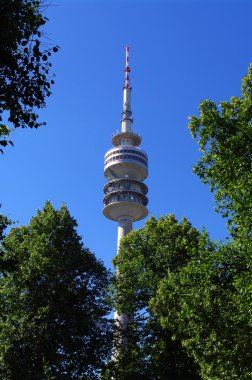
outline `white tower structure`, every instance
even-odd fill
[[[121,238],[125,236],[128,232],[132,230],[132,225],[134,221],[138,221],[146,217],[148,213],[147,207],[148,201],[147,197],[148,187],[142,182],[148,177],[148,158],[146,153],[139,147],[141,143],[141,137],[132,131],[132,125],[133,121],[131,107],[131,88],[129,76],[130,72],[129,61],[129,47],[126,45],[126,55],[125,80],[123,90],[123,109],[121,123],[121,132],[114,134],[112,140],[113,148],[106,152],[104,163],[104,172],[107,182],[104,187],[104,196],[103,200],[104,206],[103,213],[108,219],[118,222],[118,234],[117,251],[118,253]],[[130,321],[130,316],[126,314],[118,315],[115,311],[115,320],[119,323],[121,328],[125,329]]]

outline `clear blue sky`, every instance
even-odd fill
[[[27,224],[30,218],[50,199],[56,208],[64,201],[79,223],[78,231],[83,237],[84,244],[109,266],[116,250],[117,225],[102,216],[103,180],[103,158],[106,151],[111,148],[111,135],[119,128],[122,108],[122,90],[124,74],[125,45],[129,44],[131,51],[131,64],[132,102],[134,121],[134,130],[143,136],[142,148],[149,154],[149,212],[156,217],[173,212],[179,220],[185,215],[198,229],[205,226],[213,239],[224,239],[226,235],[225,222],[213,209],[214,205],[213,196],[192,172],[192,165],[197,162],[199,155],[197,144],[192,139],[187,127],[188,115],[197,115],[200,101],[208,98],[218,102],[240,94],[241,79],[246,73],[252,58],[252,34],[251,25],[252,1],[203,1],[113,0],[94,1],[54,0],[45,12],[50,20],[44,29],[49,37],[48,41],[60,45],[61,49],[53,58],[53,70],[56,76],[53,94],[48,100],[46,109],[41,113],[41,119],[46,121],[47,125],[37,130],[16,130],[12,137],[16,147],[6,149],[1,159],[1,180],[0,197],[3,212],[20,225]],[[142,226],[144,221],[135,224],[135,228]]]

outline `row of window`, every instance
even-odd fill
[[[146,194],[147,191],[146,186],[142,185],[131,184],[128,182],[129,183],[119,184],[114,184],[111,186],[106,187],[104,193],[105,191],[105,194],[116,191],[122,191],[129,190],[139,192]]]
[[[145,158],[146,159],[147,159],[146,154],[142,152],[137,150],[129,149],[119,149],[121,150],[116,150],[109,153],[105,156],[105,160],[106,159],[111,156],[119,153],[123,154],[126,153],[132,153],[140,156]]]
[[[119,201],[126,202],[124,201],[130,202],[134,202],[139,203],[145,206],[147,206],[148,202],[148,200],[144,195],[128,193],[123,193],[125,194],[115,194],[108,197],[104,197],[104,206],[106,206],[112,203],[117,202],[121,202]]]
[[[114,161],[118,161],[129,160],[138,161],[142,163],[147,166],[147,160],[140,157],[138,157],[131,155],[117,155],[119,156],[114,156],[110,158],[105,160],[104,166],[105,166],[110,162]]]
[[[143,182],[133,179],[128,179],[123,178],[119,179],[110,181],[105,184],[104,189],[105,194],[106,194],[113,191],[122,190],[126,190],[137,191],[146,195],[148,191],[148,187]]]

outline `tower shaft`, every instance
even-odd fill
[[[120,219],[118,222],[118,231],[117,248],[117,253],[119,253],[120,242],[123,237],[129,232],[133,229],[133,225],[132,220],[128,219]]]
[[[132,220],[128,219],[122,219],[118,221],[118,230],[117,249],[117,254],[119,253],[120,243],[121,239],[126,236],[127,232],[128,233],[133,229],[133,225]],[[132,316],[126,313],[118,314],[116,310],[114,312],[114,319],[115,321],[121,329],[125,330],[129,324],[132,320]]]

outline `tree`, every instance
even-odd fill
[[[59,210],[55,210],[49,202],[44,208],[33,217],[27,227],[13,228],[3,242],[4,259],[15,259],[18,263],[15,270],[8,271],[0,278],[1,292],[0,319],[0,377],[5,380],[68,379],[97,379],[98,375],[110,356],[111,332],[111,326],[107,316],[110,311],[107,300],[110,275],[103,265],[88,249],[83,247],[81,240],[76,231],[76,221],[70,216],[66,207],[62,206]]]
[[[152,298],[150,305],[163,328],[172,331],[174,338],[179,339],[189,355],[193,355],[195,361],[200,366],[202,379],[237,379],[246,380],[252,378],[252,357],[251,353],[252,319],[251,307],[252,303],[252,225],[251,221],[252,149],[252,65],[243,80],[241,97],[232,97],[230,102],[221,102],[219,107],[208,99],[200,103],[200,117],[192,116],[189,124],[193,137],[198,139],[202,155],[194,170],[204,183],[209,184],[210,190],[214,192],[218,212],[228,219],[229,229],[233,239],[226,245],[216,243],[210,250],[200,249],[197,255],[177,272],[169,271],[160,283],[156,296]]]
[[[199,378],[197,372],[198,368],[188,356],[181,344],[180,340],[172,340],[173,334],[172,330],[162,328],[159,319],[151,305],[152,298],[156,296],[160,283],[169,271],[176,272],[186,265],[197,254],[200,249],[207,249],[210,244],[206,237],[196,229],[184,218],[180,224],[172,214],[157,220],[153,217],[148,220],[143,228],[131,232],[122,240],[119,253],[115,260],[118,271],[116,286],[116,307],[119,312],[130,313],[134,315],[133,324],[125,331],[127,344],[119,358],[114,364],[114,369],[119,380],[142,379],[174,379],[179,380],[191,379],[195,380]]]
[[[243,240],[237,238],[226,245],[211,242],[206,232],[200,233],[184,218],[180,225],[173,216],[157,219],[151,218],[142,229],[130,233],[122,241],[119,256],[115,259],[118,269],[116,301],[119,312],[133,313],[134,321],[126,332],[127,344],[113,369],[120,379],[129,380],[136,378],[147,379],[220,379],[224,380],[235,379],[248,380],[252,375],[251,337],[252,333],[252,280],[251,276],[252,262],[252,245],[248,238],[245,245]]]
[[[252,377],[252,354],[251,350],[252,344],[252,315],[251,302],[252,298],[251,261],[252,246],[245,248],[234,242],[225,246],[217,245],[214,252],[202,250],[199,256],[191,261],[177,272],[168,272],[167,276],[161,281],[156,296],[152,300],[152,306],[163,328],[173,332],[174,338],[180,339],[188,354],[193,356],[196,363],[200,366],[202,379],[220,379],[225,380],[234,379],[247,380]]]
[[[0,100],[0,146],[5,147],[9,142],[10,129],[5,125],[3,120],[7,119],[15,128],[22,127],[36,128],[45,123],[38,122],[38,118],[37,109],[44,107],[46,98],[51,94],[50,86],[54,83],[52,76],[49,73],[51,65],[49,60],[52,52],[57,52],[58,46],[50,47],[45,41],[41,27],[46,24],[47,18],[41,14],[42,6],[42,0],[0,0],[0,85],[1,89]]]
[[[209,184],[211,191],[215,193],[215,198],[218,210],[224,217],[228,217],[228,223],[231,228],[232,235],[244,233],[251,234],[252,228],[251,209],[252,211],[252,64],[249,68],[248,73],[243,79],[242,86],[242,97],[231,97],[230,102],[222,101],[218,107],[213,101],[207,100],[200,103],[200,117],[192,116],[189,126],[193,137],[198,139],[199,144],[202,156],[197,164],[194,168],[194,172],[200,177],[203,183]]]

